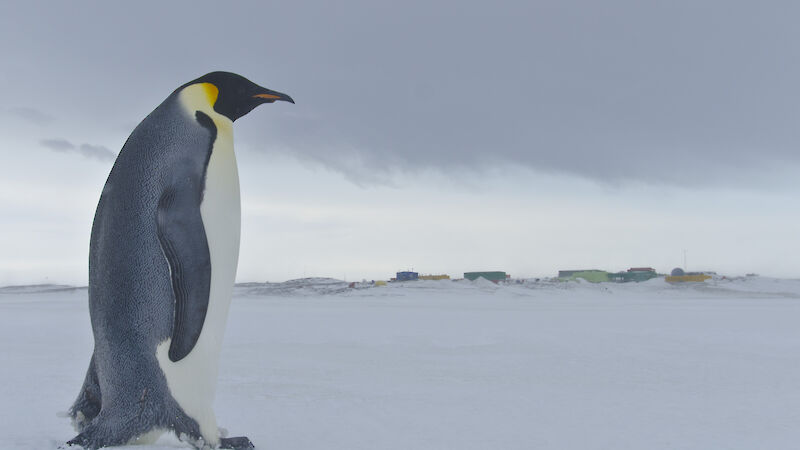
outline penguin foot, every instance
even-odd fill
[[[106,447],[124,445],[132,440],[133,437],[141,436],[145,433],[152,430],[152,427],[143,429],[132,421],[125,418],[121,418],[110,413],[106,416],[100,415],[77,435],[66,443],[67,446],[80,446],[87,450],[94,450]]]
[[[88,450],[94,450],[109,446],[125,444],[124,440],[121,441],[117,439],[108,439],[101,437],[91,425],[88,428],[66,443],[67,446],[78,446]]]
[[[85,437],[81,434],[79,434],[79,435],[68,441],[66,443],[67,446],[75,446],[86,447],[88,443]]]
[[[240,437],[222,438],[220,440],[219,449],[248,450],[255,449],[254,444],[247,437],[241,436]]]
[[[101,447],[103,445],[99,445],[84,432],[79,434],[72,439],[66,442],[66,446],[77,446],[81,447],[85,449],[96,449]]]

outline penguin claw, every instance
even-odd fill
[[[72,439],[66,442],[66,445],[71,447],[74,446],[79,446],[85,448],[90,448],[90,440],[82,433]]]
[[[241,436],[240,437],[222,438],[220,440],[219,449],[245,450],[255,449],[254,444],[247,437]]]

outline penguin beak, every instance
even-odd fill
[[[289,102],[293,104],[295,103],[293,99],[288,95],[275,91],[264,89],[263,92],[258,93],[253,96],[255,98],[263,99],[264,103],[272,103],[279,100]]]

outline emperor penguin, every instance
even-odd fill
[[[95,214],[90,238],[88,298],[95,347],[83,385],[69,413],[79,434],[67,443],[89,449],[153,441],[165,432],[172,432],[197,448],[254,448],[248,437],[221,437],[213,409],[219,357],[237,267],[240,238],[240,197],[237,167],[233,145],[233,122],[261,104],[279,101],[294,102],[290,96],[262,87],[235,73],[212,72],[179,87],[135,128],[121,150],[105,183]]]

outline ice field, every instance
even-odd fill
[[[259,449],[377,450],[598,449],[792,449],[800,440],[800,281],[749,277],[711,280],[703,284],[669,285],[660,278],[637,284],[534,282],[500,285],[485,282],[423,281],[348,289],[346,283],[322,279],[237,286],[222,355],[216,406],[218,422],[234,436],[247,435]],[[57,415],[67,410],[80,388],[92,348],[86,289],[56,286],[0,287],[0,449],[56,449],[75,434],[66,418]],[[138,446],[147,450],[188,448],[174,438],[164,437],[153,446]]]

